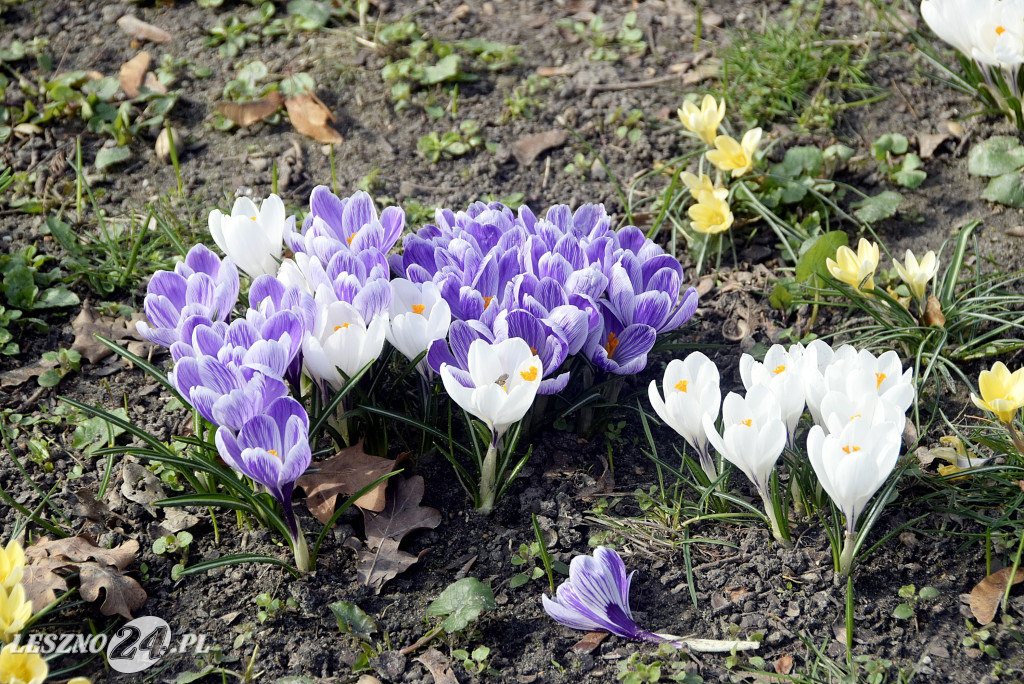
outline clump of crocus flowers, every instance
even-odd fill
[[[775,465],[787,449],[795,459],[808,458],[817,480],[846,519],[842,552],[836,552],[840,574],[848,574],[852,566],[859,519],[873,496],[887,480],[899,457],[907,411],[915,397],[911,370],[904,371],[897,353],[891,350],[879,356],[846,345],[834,350],[820,339],[807,345],[772,346],[760,362],[745,353],[740,359],[740,374],[747,394],[729,393],[720,407],[719,370],[701,351],[668,363],[660,392],[656,381],[649,386],[650,402],[661,420],[677,431],[697,454],[703,472],[711,483],[717,481],[721,472],[711,449],[746,475],[762,501],[774,538],[788,546],[788,511],[784,510],[771,481],[779,476]],[[812,424],[805,436],[805,453],[800,452],[799,426],[805,412],[810,414]],[[721,428],[715,425],[721,412]]]
[[[954,47],[982,79],[973,85],[988,92],[995,103],[1013,117],[1019,127],[1024,127],[1020,109],[1021,85],[1024,80],[1024,11],[1018,2],[1002,0],[922,0],[920,7],[922,17],[939,38]],[[966,76],[973,81],[972,69],[966,69]]]
[[[500,203],[475,203],[465,211],[437,210],[435,223],[405,234],[405,212],[393,206],[379,211],[365,191],[343,199],[321,185],[312,191],[308,213],[299,225],[274,194],[259,204],[241,197],[228,215],[215,210],[210,216],[210,230],[225,259],[197,244],[174,270],[154,275],[144,303],[149,321],[138,328],[148,341],[169,348],[175,365],[169,378],[198,415],[217,428],[215,444],[224,462],[262,486],[279,502],[299,567],[308,566],[305,541],[290,506],[294,482],[310,464],[309,418],[300,402],[311,384],[327,404],[361,371],[383,355],[386,342],[415,364],[424,387],[439,377],[450,398],[491,431],[487,454],[477,463],[479,483],[473,496],[480,510],[489,511],[506,484],[502,459],[494,460],[510,427],[522,419],[537,394],[553,394],[566,388],[573,364],[588,363],[602,376],[628,375],[641,371],[658,336],[681,327],[697,309],[697,291],[684,288],[681,264],[633,225],[614,230],[602,205],[554,206],[541,218],[525,206],[514,212]],[[239,268],[252,279],[244,316],[233,316],[240,289]],[[343,440],[354,441],[343,421],[336,427]],[[401,253],[390,253],[401,238]]]

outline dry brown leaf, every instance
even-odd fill
[[[32,602],[33,608],[37,610],[48,605],[56,600],[57,594],[62,594],[67,591],[68,587],[63,577],[54,572],[68,565],[63,559],[44,557],[40,559],[30,558],[25,568],[21,583],[26,592],[26,598]]]
[[[147,599],[147,593],[135,579],[124,575],[116,567],[94,563],[81,563],[77,565],[79,571],[80,585],[79,589],[82,597],[91,602],[98,600],[101,588],[105,594],[100,609],[101,613],[108,616],[118,614],[131,621],[133,611],[141,607]]]
[[[25,550],[27,561],[24,583],[34,605],[45,606],[56,598],[55,592],[68,590],[64,578],[56,573],[59,569],[79,573],[79,591],[87,601],[98,600],[102,588],[105,597],[100,611],[106,615],[119,614],[130,620],[132,611],[142,606],[147,598],[146,592],[136,580],[123,573],[135,561],[139,546],[137,541],[129,540],[112,549],[97,548],[92,538],[86,535],[54,540],[44,537]]]
[[[606,632],[589,632],[569,649],[579,653],[591,653],[600,645],[609,634]]]
[[[72,349],[79,352],[90,364],[95,364],[114,353],[97,339],[96,334],[117,342],[127,339],[129,340],[142,341],[135,328],[134,318],[130,321],[126,319],[103,316],[96,317],[87,301],[78,315],[72,322],[72,328],[75,333]]]
[[[58,361],[49,361],[45,359],[41,359],[20,368],[4,371],[0,378],[0,387],[6,388],[19,386],[32,378],[40,375],[58,365]]]
[[[120,67],[119,76],[119,81],[122,89],[128,97],[133,98],[137,97],[144,81],[151,62],[151,57],[148,51],[141,51],[139,54],[126,62]]]
[[[567,141],[568,133],[565,129],[554,129],[542,133],[526,136],[516,141],[513,145],[513,154],[519,163],[524,166],[529,166],[536,160],[539,155],[548,150],[562,146]]]
[[[918,134],[917,138],[919,153],[921,159],[931,159],[939,146],[951,137],[947,131],[933,134],[927,133]]]
[[[542,77],[550,77],[569,76],[573,74],[575,70],[575,65],[561,65],[563,66],[543,67],[538,67],[535,72]]]
[[[720,70],[721,62],[714,60],[710,60],[695,67],[685,73],[682,78],[682,85],[693,85],[710,78],[717,76]]]
[[[980,625],[987,625],[993,621],[1010,579],[1011,568],[1004,568],[985,578],[972,589],[969,602],[970,610]],[[1024,568],[1018,568],[1011,583],[1015,585],[1024,581]]]
[[[775,660],[774,669],[777,674],[786,675],[791,673],[794,663],[793,655],[784,654]]]
[[[285,106],[292,124],[296,131],[321,143],[328,144],[338,144],[343,142],[343,137],[329,124],[337,119],[326,106],[315,94],[307,93],[285,99]]]
[[[215,105],[215,110],[239,126],[247,127],[275,113],[284,102],[284,98],[278,91],[274,91],[260,99],[242,103],[232,102],[220,102]]]
[[[359,549],[358,573],[361,581],[367,586],[372,586],[378,594],[384,584],[419,560],[421,556],[414,556],[399,549],[399,544],[406,535],[415,530],[436,528],[441,522],[441,515],[436,509],[420,505],[424,491],[424,478],[418,475],[407,479],[392,478],[389,483],[384,510],[380,512],[363,511],[365,532],[367,536],[365,546]]]
[[[943,327],[946,322],[946,318],[943,313],[939,300],[933,295],[929,295],[927,301],[924,315],[922,317],[923,324],[928,327]]]
[[[322,523],[326,524],[334,513],[339,495],[347,498],[393,470],[398,461],[366,454],[361,440],[356,445],[343,449],[326,461],[315,465],[320,470],[299,478],[296,483],[307,492],[306,504],[311,513]],[[355,505],[363,509],[377,512],[384,511],[386,482],[379,485],[356,501]]]
[[[133,38],[147,41],[155,43],[165,43],[172,41],[172,35],[166,31],[158,27],[143,21],[131,15],[126,14],[117,20],[117,25],[127,34]]]
[[[167,87],[161,82],[159,80],[153,72],[147,72],[143,84],[146,88],[153,92],[161,94],[166,94],[168,91]]]
[[[455,676],[451,668],[451,664],[449,658],[433,648],[430,648],[419,657],[415,659],[421,663],[428,669],[436,684],[458,684],[458,680]]]

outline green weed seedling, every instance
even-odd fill
[[[80,369],[81,365],[81,354],[73,349],[61,349],[57,351],[45,352],[42,356],[43,361],[54,364],[54,367],[50,368],[39,375],[38,380],[39,387],[56,387],[64,377]]]
[[[475,149],[479,148],[483,143],[483,138],[479,135],[480,125],[474,120],[465,120],[460,123],[458,130],[448,132],[441,135],[434,131],[420,138],[417,144],[417,151],[432,163],[436,163],[443,157],[455,157],[464,155]]]
[[[511,578],[509,587],[515,589],[546,574],[549,580],[549,586],[552,596],[555,592],[554,571],[568,577],[569,569],[567,565],[552,558],[543,537],[536,515],[532,515],[532,522],[536,540],[528,544],[521,544],[518,553],[512,555],[511,564],[518,567],[525,566],[525,570]],[[539,559],[540,565],[535,564]]]
[[[501,675],[498,671],[488,667],[488,661],[491,650],[489,647],[481,645],[475,649],[471,653],[463,649],[456,649],[451,652],[452,659],[459,661],[467,672],[474,675],[481,675],[486,674],[491,677],[497,677]]]
[[[605,126],[614,127],[616,139],[627,140],[631,144],[635,144],[643,134],[644,122],[644,116],[642,110],[634,108],[627,112],[620,108],[609,113],[604,120]]]
[[[228,59],[234,58],[249,45],[259,40],[261,35],[268,36],[280,35],[287,32],[288,28],[282,19],[273,19],[276,12],[273,2],[264,2],[242,18],[233,14],[210,30],[205,44],[209,47],[217,47],[221,56]],[[288,9],[294,28],[301,30],[315,30],[324,26],[332,15],[324,3],[301,1],[288,4]],[[303,12],[304,6],[308,6],[308,11]],[[316,11],[321,6],[325,8],[321,11]],[[260,27],[258,34],[254,29]]]
[[[189,553],[189,546],[193,540],[192,534],[186,531],[181,531],[176,534],[169,534],[163,537],[159,537],[154,541],[152,546],[154,554],[158,555],[169,554],[176,554],[181,560],[173,566],[171,576],[172,580],[177,581],[187,562]]]
[[[646,663],[639,652],[632,653],[627,659],[620,661],[616,676],[618,680],[624,684],[642,684],[650,682],[670,681],[682,684],[703,684],[704,680],[700,675],[685,670],[686,664],[685,660],[680,657],[683,653],[669,644],[661,644],[658,649],[657,655],[658,659]]]
[[[527,79],[513,89],[511,93],[506,94],[504,98],[505,110],[502,117],[504,121],[519,117],[532,118],[535,111],[540,109],[544,106],[536,96],[550,87],[550,80],[532,73]]]
[[[559,25],[569,30],[579,38],[590,45],[585,51],[591,61],[601,61],[616,62],[620,59],[621,51],[633,54],[642,54],[648,47],[643,39],[643,31],[636,26],[637,16],[635,12],[629,12],[623,17],[618,30],[607,28],[601,15],[595,15],[589,22],[575,21],[570,19],[560,20]]]
[[[981,195],[983,199],[1017,208],[1024,207],[1024,148],[1015,136],[994,136],[974,146],[968,156],[968,170],[970,174],[990,178],[987,186]]]
[[[924,587],[918,592],[913,584],[902,586],[899,590],[898,594],[900,598],[904,599],[904,603],[899,604],[893,611],[893,616],[901,620],[906,620],[912,618],[916,619],[916,609],[919,603],[924,602],[932,601],[939,597],[939,591],[933,587],[929,586]]]
[[[898,133],[882,135],[871,144],[871,153],[873,158],[878,161],[880,170],[884,173],[894,182],[909,189],[914,189],[920,186],[928,175],[921,168],[923,162],[917,154],[909,152],[909,143],[906,137]]]
[[[262,592],[255,598],[255,602],[258,608],[257,613],[257,619],[262,625],[269,618],[275,617],[284,610],[297,608],[298,604],[294,599],[290,597],[283,602],[279,599],[274,597],[268,592]]]
[[[971,622],[967,619],[966,624],[969,634],[962,641],[962,645],[968,648],[976,648],[992,659],[1000,659],[1001,655],[996,645],[992,643],[993,637],[991,630],[987,628],[983,628],[975,629]]]

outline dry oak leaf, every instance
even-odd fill
[[[343,142],[343,137],[329,124],[337,120],[322,101],[313,93],[306,93],[285,99],[285,106],[292,124],[296,131],[321,143],[328,144],[338,144]]]
[[[143,21],[131,15],[126,14],[119,18],[116,23],[128,35],[135,39],[144,40],[155,43],[165,43],[172,41],[172,35],[166,31],[158,27]]]
[[[129,540],[112,549],[99,548],[87,534],[53,541],[45,536],[25,550],[28,563],[25,572],[27,579],[26,590],[35,605],[44,606],[54,600],[56,591],[67,591],[67,586],[63,578],[56,574],[57,570],[78,571],[80,592],[86,600],[93,601],[99,598],[100,589],[104,590],[104,600],[100,609],[104,615],[119,614],[130,620],[132,611],[142,606],[147,598],[146,592],[136,580],[122,573],[135,561],[139,546],[137,540]]]
[[[133,98],[137,97],[140,89],[144,81],[151,62],[151,57],[148,51],[141,51],[139,54],[126,62],[120,67],[119,74],[119,81],[122,89],[128,97]]]
[[[363,510],[364,524],[367,539],[365,545],[359,549],[358,575],[364,585],[373,587],[378,594],[384,584],[415,563],[425,552],[416,557],[399,549],[399,544],[406,535],[415,530],[436,528],[441,522],[441,515],[436,509],[420,505],[424,491],[424,479],[419,475],[406,479],[393,478],[388,488],[384,510],[377,512]]]
[[[513,145],[513,154],[521,166],[529,166],[544,152],[564,145],[568,137],[568,132],[563,129],[553,129],[542,133],[526,136],[516,141]]]
[[[40,375],[48,370],[54,368],[58,365],[58,361],[50,361],[42,358],[21,368],[5,371],[0,378],[0,388],[6,388],[19,386],[32,378]]]
[[[569,649],[575,652],[583,654],[592,653],[604,640],[610,634],[606,632],[589,632]]]
[[[216,111],[241,127],[247,127],[274,114],[285,101],[283,96],[277,91],[273,91],[262,98],[247,102],[219,102],[214,107]]]
[[[434,648],[430,648],[419,657],[415,659],[421,663],[428,669],[434,680],[435,684],[458,684],[458,680],[455,676],[451,668],[451,664],[449,658]]]
[[[980,625],[986,625],[992,622],[1005,592],[1008,582],[1015,585],[1024,581],[1024,568],[1018,568],[1011,583],[1010,576],[1012,568],[1008,567],[994,573],[985,578],[972,589],[969,602],[970,610]]]
[[[307,492],[306,504],[308,509],[320,522],[326,524],[334,513],[339,495],[347,498],[393,470],[398,461],[366,454],[361,440],[356,445],[340,450],[336,455],[325,461],[314,465],[319,470],[301,477],[295,483]],[[385,494],[386,482],[379,485],[356,500],[355,505],[362,509],[379,512],[384,510],[386,498]]]
[[[72,330],[76,334],[71,348],[81,354],[91,364],[95,364],[114,353],[96,338],[96,334],[117,342],[125,340],[142,341],[136,330],[134,324],[136,317],[129,319],[102,316],[96,317],[87,301],[78,315],[72,322]]]

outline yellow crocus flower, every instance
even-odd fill
[[[728,203],[711,191],[702,191],[699,195],[698,202],[689,208],[688,213],[691,219],[691,227],[695,232],[703,234],[714,234],[723,232],[729,229],[733,223],[734,218]]]
[[[733,177],[742,176],[752,168],[754,163],[754,155],[759,145],[762,135],[762,129],[758,127],[747,131],[740,142],[727,135],[720,135],[715,138],[714,145],[716,149],[706,153],[707,160],[723,171],[730,171]]]
[[[994,413],[1001,422],[1008,424],[1012,423],[1020,407],[1024,405],[1024,369],[1019,369],[1011,373],[1007,367],[1001,362],[996,362],[990,370],[982,371],[979,376],[979,389],[981,394],[980,398],[972,392],[971,400],[977,407]]]
[[[873,277],[879,261],[879,246],[861,238],[858,244],[858,249],[856,253],[846,245],[838,248],[835,260],[830,258],[826,260],[826,266],[833,277],[860,291],[874,289]]]
[[[928,251],[919,262],[911,250],[906,250],[904,265],[894,261],[894,265],[900,278],[906,283],[916,301],[923,306],[927,287],[932,278],[937,274],[939,265],[934,251]]]
[[[0,552],[0,586],[5,590],[9,591],[22,580],[26,559],[25,553],[20,543],[15,539],[11,539],[4,550]]]
[[[720,200],[725,200],[728,196],[729,192],[727,188],[721,187],[716,187],[709,176],[705,174],[698,176],[689,172],[683,172],[681,178],[695,200],[699,200],[700,194],[706,191],[711,193]]]
[[[45,680],[49,673],[47,662],[39,654],[23,646],[16,651],[13,644],[9,644],[0,651],[0,684],[42,684]]]
[[[677,113],[685,128],[699,136],[709,146],[714,144],[719,126],[725,115],[725,103],[724,98],[719,105],[711,95],[704,95],[701,108],[697,108],[692,102],[684,101],[682,106]]]
[[[11,642],[16,634],[21,631],[32,616],[32,602],[26,599],[25,588],[19,583],[9,593],[0,589],[0,639],[5,643]]]

